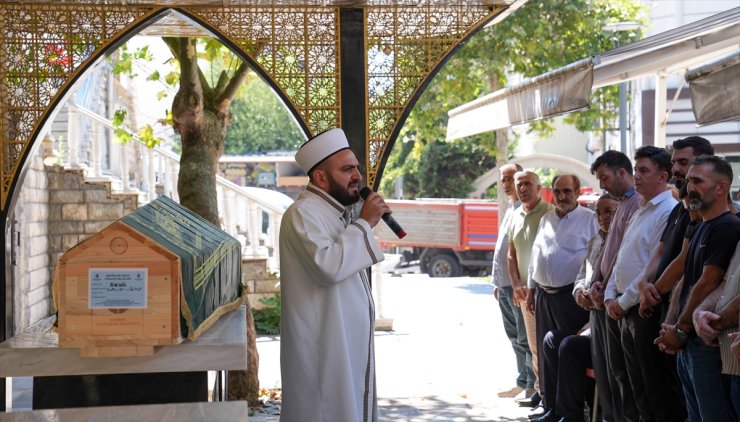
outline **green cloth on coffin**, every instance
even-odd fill
[[[121,219],[120,221],[180,257],[181,302],[180,317],[181,336],[194,339],[224,313],[237,307],[242,303],[243,287],[241,281],[241,256],[240,243],[234,238],[203,218],[167,197],[162,196]]]

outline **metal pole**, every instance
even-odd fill
[[[654,136],[653,145],[655,146],[664,148],[666,144],[666,121],[667,111],[666,107],[667,99],[667,77],[660,74],[656,76],[655,101],[655,109]]]
[[[627,87],[625,82],[619,83],[619,115],[620,137],[620,151],[627,154],[627,109]]]

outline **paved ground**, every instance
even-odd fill
[[[380,292],[380,299],[375,301],[379,316],[393,319],[393,332],[377,332],[376,339],[377,381],[379,395],[380,417],[381,421],[526,421],[529,409],[517,407],[511,399],[498,399],[496,392],[512,387],[515,377],[513,352],[504,334],[498,307],[487,279],[466,277],[432,279],[420,274],[406,274],[399,276],[383,275],[379,286],[376,281],[375,289]],[[269,388],[279,386],[279,338],[262,337],[258,341],[261,386]],[[249,421],[277,421],[277,416],[257,413]]]

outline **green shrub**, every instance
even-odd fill
[[[273,335],[281,333],[280,332],[281,300],[280,293],[277,293],[271,297],[266,297],[259,300],[259,302],[266,306],[258,310],[253,310],[253,314],[256,331],[258,335]]]

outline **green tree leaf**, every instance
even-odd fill
[[[145,45],[137,49],[133,55],[135,59],[147,61],[152,61],[153,57],[152,53],[149,51],[149,47]]]
[[[179,72],[175,71],[171,71],[166,75],[164,80],[167,85],[175,86],[179,84],[179,80],[180,76]]]
[[[132,133],[127,130],[127,129],[120,127],[114,129],[114,138],[119,142],[123,144],[127,143],[131,141],[133,137]]]
[[[221,56],[221,51],[223,46],[218,40],[210,37],[207,41],[205,46],[206,58],[211,61],[215,60]]]
[[[127,115],[127,110],[122,108],[118,108],[120,109],[115,110],[113,116],[112,123],[115,127],[119,127],[123,125],[124,122]]]
[[[161,143],[162,139],[154,135],[153,127],[150,125],[146,125],[138,130],[138,135],[140,140],[146,144],[148,148],[153,148]]]

